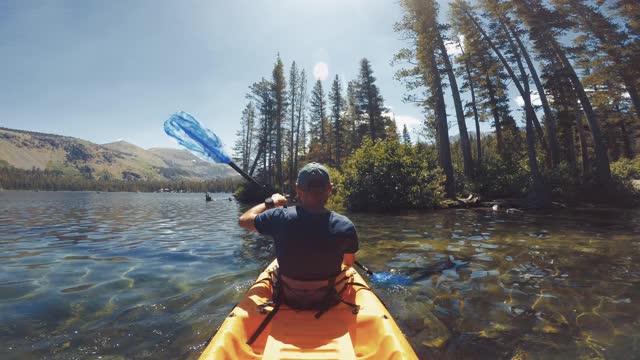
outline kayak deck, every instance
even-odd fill
[[[303,311],[293,309],[283,304],[251,346],[246,343],[269,313],[273,310],[273,306],[259,307],[271,299],[272,291],[270,282],[264,280],[269,277],[268,272],[278,266],[275,260],[259,277],[257,281],[228,316],[199,359],[388,359],[417,359],[415,353],[387,310],[377,297],[368,287],[358,286],[349,286],[343,295],[345,301],[359,305],[360,309],[354,312],[354,308],[342,303],[331,308],[319,318],[314,317],[317,311]],[[367,286],[362,277],[352,269],[354,275],[351,281]]]

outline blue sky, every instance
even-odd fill
[[[0,2],[0,126],[79,137],[100,144],[122,139],[144,147],[178,147],[162,130],[162,122],[178,109],[190,112],[222,138],[228,146],[233,143],[249,85],[263,77],[269,78],[278,52],[282,56],[287,72],[292,61],[305,68],[311,78],[315,64],[323,62],[328,65],[328,82],[337,74],[347,81],[356,78],[360,59],[365,56],[370,60],[387,106],[392,108],[399,122],[415,126],[423,116],[420,108],[402,102],[403,86],[392,78],[395,70],[389,63],[394,53],[405,45],[393,31],[393,23],[402,16],[400,5],[395,0],[336,0],[138,1],[4,1]]]

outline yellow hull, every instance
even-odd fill
[[[271,299],[272,290],[270,282],[260,281],[269,277],[268,272],[278,264],[275,259],[259,277],[257,281],[227,317],[200,357],[201,360],[240,359],[417,359],[416,354],[385,307],[373,292],[361,286],[350,286],[343,295],[345,301],[359,305],[360,309],[355,315],[352,307],[342,303],[330,309],[318,319],[313,316],[318,312],[294,310],[283,304],[253,344],[248,346],[247,342],[271,310],[271,306],[261,313],[259,305]],[[361,276],[354,271],[354,282],[366,285]]]

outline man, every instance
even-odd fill
[[[352,267],[355,261],[355,254],[359,247],[357,233],[354,225],[348,218],[335,212],[327,210],[325,206],[333,189],[327,169],[319,163],[309,163],[299,171],[296,186],[296,192],[300,205],[293,207],[286,207],[287,199],[280,194],[274,194],[263,203],[250,209],[239,218],[240,226],[273,237],[279,266],[279,275],[286,288],[297,290],[310,290],[331,287],[340,273],[343,264],[348,268]],[[309,301],[299,307],[313,307],[313,298],[319,298],[308,292],[298,291],[298,297],[307,297]],[[297,291],[292,291],[286,296],[288,300]]]

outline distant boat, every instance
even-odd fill
[[[212,201],[212,199],[208,192],[205,194],[205,201],[210,202],[208,201]]]

